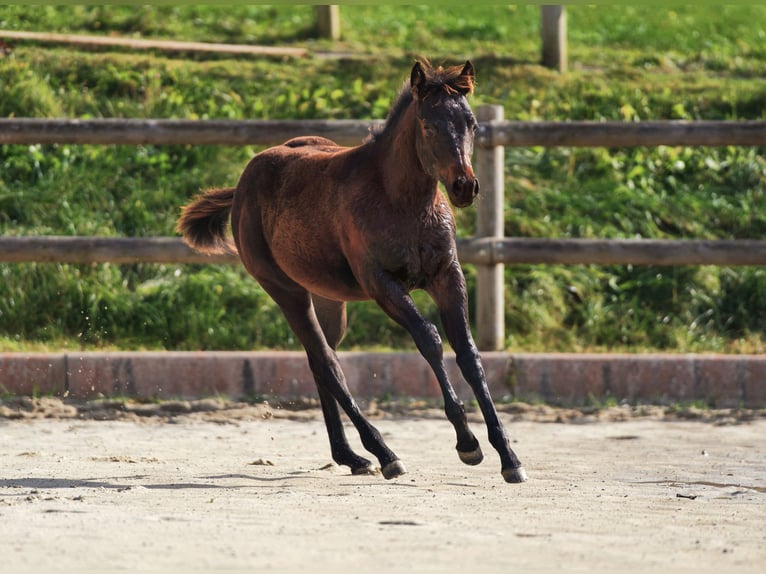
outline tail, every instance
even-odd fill
[[[189,203],[183,207],[176,226],[176,231],[182,234],[185,242],[191,247],[200,252],[209,254],[237,251],[231,241],[227,239],[226,234],[235,188],[225,188],[208,190],[198,195]]]

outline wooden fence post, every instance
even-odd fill
[[[315,14],[317,21],[317,29],[320,37],[335,40],[339,40],[341,35],[340,26],[339,5],[317,5],[315,8]]]
[[[477,238],[503,238],[504,232],[504,146],[493,146],[488,148],[476,147],[475,171],[480,183],[480,192],[477,205],[477,217],[476,234]],[[489,265],[477,265],[476,306],[476,342],[480,350],[485,351],[503,350],[505,343],[504,291],[504,264],[491,264]],[[503,107],[498,105],[486,105],[477,107],[477,119],[480,124],[503,120]]]
[[[542,5],[541,11],[542,64],[549,68],[556,69],[561,72],[566,72],[567,68],[567,28],[565,7],[561,5]]]

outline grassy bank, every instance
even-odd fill
[[[423,7],[341,7],[344,40],[335,44],[313,38],[313,10],[305,6],[32,7],[8,6],[0,17],[1,29],[132,35],[172,39],[291,45],[352,56],[287,60],[85,49],[20,42],[0,62],[0,116],[35,117],[254,118],[382,118],[417,55],[451,63],[470,58],[476,63],[479,83],[472,104],[503,104],[508,119],[536,120],[599,119],[764,119],[766,115],[766,7],[568,7],[570,72],[562,76],[538,66],[538,7],[481,6],[471,9]],[[760,238],[766,233],[766,162],[763,148],[658,148],[624,149],[506,149],[506,235],[542,237]],[[292,348],[296,346],[277,308],[240,268],[209,266],[0,264],[0,347],[4,349],[95,348],[209,349]],[[586,266],[508,266],[507,271],[507,345],[517,350],[644,350],[761,352],[766,334],[766,270],[761,268]],[[0,146],[0,233],[18,235],[171,235],[179,207],[200,188],[233,183],[255,149],[218,146],[57,146]],[[411,348],[410,339],[371,304],[353,304],[345,347]],[[474,214],[472,208],[459,213],[460,234],[472,235]],[[435,313],[424,297],[416,296],[429,317]],[[465,267],[471,289],[475,271]]]

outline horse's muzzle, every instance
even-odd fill
[[[454,180],[450,192],[450,199],[455,206],[460,208],[470,206],[479,192],[479,182],[477,178],[461,176]]]

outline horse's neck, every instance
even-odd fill
[[[382,137],[376,142],[379,147],[380,161],[383,167],[384,187],[391,203],[413,210],[427,209],[435,202],[438,186],[438,182],[424,170],[417,155],[416,144],[416,120],[414,111],[411,107],[399,117],[396,125],[388,126]]]

